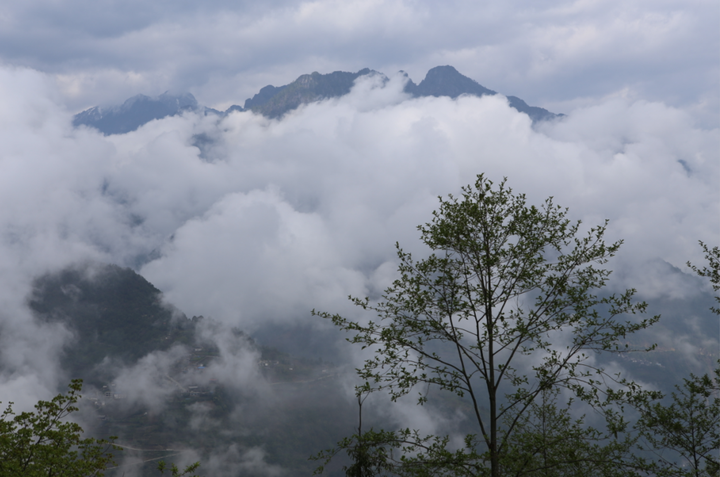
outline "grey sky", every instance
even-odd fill
[[[97,104],[115,103],[139,92],[152,95],[167,91],[191,91],[203,104],[221,106],[242,102],[265,84],[283,85],[308,72],[353,71],[368,67],[390,74],[402,68],[418,82],[433,65],[450,64],[489,88],[523,98],[530,103],[564,112],[614,94],[661,102],[694,110],[700,121],[717,124],[720,32],[720,6],[713,0],[576,0],[483,2],[459,0],[443,2],[420,0],[239,2],[36,0],[29,2],[5,2],[0,9],[0,59],[7,64],[27,66],[53,75],[60,83],[66,105],[74,111]]]

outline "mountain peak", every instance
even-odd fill
[[[446,65],[431,68],[418,86],[410,81],[406,87],[406,91],[414,96],[432,96],[436,97],[445,96],[456,98],[461,95],[466,94],[478,96],[498,94],[496,92],[484,87],[475,81],[461,74],[452,66]]]
[[[355,73],[339,71],[323,74],[316,71],[299,76],[294,82],[278,87],[271,85],[261,88],[259,92],[245,101],[244,108],[234,105],[224,112],[200,106],[192,94],[173,95],[167,92],[153,98],[140,94],[126,100],[122,105],[109,108],[94,107],[76,115],[73,122],[74,126],[85,125],[94,127],[106,135],[121,134],[135,130],[149,121],[190,111],[223,116],[235,111],[249,110],[269,118],[278,118],[304,104],[345,95],[349,93],[358,77],[369,75],[380,75],[387,80],[383,74],[368,68],[364,68]],[[463,75],[453,66],[445,65],[431,68],[420,83],[416,84],[403,72],[407,80],[404,91],[414,97],[423,97],[427,96],[456,98],[462,95],[482,96],[498,94]],[[528,115],[534,122],[552,119],[560,116],[541,108],[530,106],[518,97],[508,96],[509,106]]]
[[[155,119],[160,119],[167,116],[173,116],[189,110],[196,110],[199,106],[193,94],[172,95],[166,92],[154,98],[141,94],[132,97],[125,101],[122,105],[108,108],[95,107],[82,112],[75,116],[73,126],[85,125],[95,127],[106,135],[113,134],[122,134],[136,130],[139,126]]]
[[[136,130],[141,126],[153,120],[180,114],[186,111],[197,111],[202,113],[227,114],[232,111],[243,110],[240,106],[233,105],[224,113],[212,109],[199,106],[195,97],[190,93],[186,93],[177,95],[166,92],[156,97],[151,97],[141,94],[136,95],[126,100],[122,105],[106,108],[94,107],[77,114],[72,122],[75,127],[84,125],[96,128],[105,135],[122,134]]]
[[[259,93],[245,101],[245,108],[270,118],[277,118],[289,111],[295,109],[301,105],[324,99],[342,96],[349,93],[357,77],[378,73],[365,67],[356,73],[337,71],[326,74],[321,74],[316,71],[309,74],[300,75],[293,83],[279,87],[269,85],[261,89]]]

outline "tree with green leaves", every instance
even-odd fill
[[[710,249],[707,244],[701,241],[699,243],[705,254],[708,264],[702,268],[700,268],[687,261],[687,266],[689,267],[701,277],[705,277],[709,279],[714,291],[717,292],[720,290],[720,248],[716,246]],[[711,311],[716,314],[720,315],[720,308],[711,307]],[[720,293],[715,298],[720,304]]]
[[[116,449],[112,444],[113,437],[108,440],[89,438],[82,438],[83,429],[76,423],[66,420],[70,414],[78,410],[75,405],[79,399],[83,381],[78,379],[71,382],[67,394],[60,394],[49,401],[39,401],[35,406],[35,412],[25,412],[15,415],[11,402],[0,417],[0,477],[21,477],[80,477],[104,475],[104,470],[113,463],[111,450]]]
[[[198,477],[193,472],[200,467],[200,462],[196,462],[187,466],[183,469],[179,468],[176,464],[171,464],[169,468],[165,462],[166,461],[160,461],[158,464],[158,470],[161,474],[165,474],[165,470],[169,469],[172,477],[182,477],[186,476],[191,477]]]
[[[599,454],[578,452],[574,462],[546,460],[542,469],[531,466],[518,470],[517,462],[537,462],[542,448],[515,445],[548,393],[561,393],[575,402],[589,404],[609,418],[607,429],[592,431],[598,446],[619,441],[628,425],[616,407],[643,395],[637,386],[605,371],[592,358],[594,353],[606,351],[621,352],[629,350],[623,343],[627,336],[654,323],[659,317],[635,319],[629,316],[645,312],[646,304],[633,301],[634,289],[618,294],[601,293],[611,272],[604,265],[618,250],[622,242],[606,244],[604,238],[607,223],[583,230],[582,223],[569,220],[567,211],[548,199],[539,207],[527,204],[525,195],[515,194],[502,182],[497,186],[480,174],[474,185],[463,188],[461,197],[442,197],[430,223],[417,227],[431,254],[417,261],[398,246],[399,276],[378,302],[350,297],[356,305],[377,315],[375,320],[355,321],[327,312],[313,312],[354,335],[348,340],[374,352],[357,371],[363,384],[356,388],[359,396],[382,390],[394,401],[421,387],[416,401],[422,405],[428,400],[428,390],[433,387],[468,400],[476,433],[466,436],[464,449],[447,449],[447,436],[421,436],[416,430],[362,432],[340,443],[338,447],[318,456],[331,459],[339,450],[358,451],[383,475],[572,475],[559,471],[573,464],[590,467]],[[554,416],[569,432],[563,438],[581,439],[584,434],[567,421],[567,413]],[[619,468],[626,463],[612,462]]]
[[[644,448],[653,452],[655,457],[653,465],[655,475],[659,477],[720,477],[720,367],[717,367],[712,377],[708,375],[699,376],[691,375],[689,379],[685,379],[683,386],[676,385],[676,392],[672,392],[670,404],[666,405],[660,402],[649,404],[642,409],[642,415],[637,425],[647,443]]]
[[[625,477],[644,474],[647,464],[632,454],[637,437],[629,434],[610,438],[606,432],[586,424],[584,417],[572,417],[572,400],[559,405],[559,390],[549,390],[544,392],[540,399],[534,402],[517,423],[513,431],[508,437],[507,451],[501,458],[502,476],[570,477]],[[618,416],[608,416],[610,422],[619,422]]]
[[[640,408],[642,416],[636,425],[647,443],[644,448],[651,451],[655,457],[654,467],[655,475],[663,477],[720,477],[720,360],[712,375],[707,374],[700,376],[691,375],[682,386],[676,384],[668,405],[661,402],[649,402]],[[686,264],[700,276],[708,278],[715,292],[720,291],[720,250],[717,246],[710,249],[702,240],[700,244],[708,264],[701,269],[689,262]],[[720,308],[710,307],[713,313],[720,315]],[[716,300],[720,303],[720,296],[716,296]]]

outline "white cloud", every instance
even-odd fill
[[[574,111],[561,121],[534,128],[527,117],[508,107],[503,97],[423,98],[409,101],[401,91],[401,78],[393,78],[384,88],[373,78],[362,80],[349,96],[304,106],[280,121],[238,112],[222,120],[192,114],[151,122],[131,134],[105,137],[91,130],[71,130],[69,113],[63,110],[56,90],[45,75],[24,69],[1,68],[1,101],[14,107],[0,111],[0,196],[5,206],[0,212],[0,295],[5,313],[3,325],[16,347],[2,350],[21,364],[27,389],[56,372],[54,358],[65,341],[64,334],[30,319],[24,302],[33,277],[89,257],[129,265],[154,251],[156,257],[142,268],[143,275],[165,292],[166,298],[188,314],[209,315],[226,324],[250,331],[272,323],[328,325],[308,316],[311,308],[352,313],[346,295],[376,295],[394,277],[394,242],[410,251],[422,252],[415,226],[428,221],[440,195],[455,193],[481,172],[496,182],[507,176],[509,185],[536,204],[552,194],[558,204],[570,206],[570,215],[590,225],[610,219],[609,238],[626,240],[619,257],[609,265],[619,271],[614,283],[616,287],[636,286],[652,296],[675,296],[682,291],[672,277],[647,279],[649,260],[660,258],[682,269],[686,260],[703,263],[697,239],[712,243],[718,239],[718,130],[698,129],[687,112],[658,103],[613,99]],[[215,139],[210,161],[200,159],[192,138],[202,132]],[[36,337],[52,336],[52,344],[37,354]],[[253,357],[242,354],[231,359],[244,362],[238,370],[250,370]],[[3,386],[13,387],[17,377],[6,373]]]
[[[115,379],[113,393],[121,395],[123,404],[130,405],[138,405],[148,409],[153,413],[158,413],[164,408],[168,399],[173,395],[183,391],[178,383],[170,378],[171,369],[187,356],[188,350],[181,346],[176,346],[167,351],[158,351],[148,354],[131,367],[121,369]]]

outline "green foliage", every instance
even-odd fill
[[[397,476],[432,477],[439,476],[474,476],[487,475],[481,456],[474,451],[477,446],[474,436],[467,436],[464,448],[453,451],[447,450],[449,438],[438,436],[423,436],[417,430],[403,429],[395,431],[376,430],[372,429],[341,440],[336,447],[321,452],[310,459],[322,461],[322,465],[315,470],[314,475],[323,473],[327,465],[343,450],[350,456],[353,464],[343,467],[346,477]]]
[[[708,262],[708,266],[706,266],[701,269],[687,261],[687,265],[700,276],[709,278],[714,291],[720,290],[720,249],[717,245],[711,249],[704,243],[700,240],[700,244],[705,254],[705,257]],[[714,307],[710,309],[716,314],[720,314],[720,308]],[[716,296],[716,301],[720,302],[720,296]]]
[[[177,464],[172,464],[169,469],[172,477],[181,477],[185,476],[190,477],[197,477],[194,473],[200,466],[199,461],[187,466],[182,472],[176,465]],[[160,461],[157,468],[160,473],[164,474],[165,470],[167,470],[167,465],[164,461]]]
[[[713,375],[696,376],[691,374],[689,379],[684,379],[683,386],[675,385],[676,391],[672,393],[670,404],[650,403],[641,407],[642,416],[637,425],[647,443],[646,448],[654,452],[657,457],[654,467],[655,474],[662,477],[670,476],[675,477],[720,477],[720,359]],[[716,246],[711,249],[704,242],[699,242],[704,252],[708,265],[702,268],[697,267],[688,261],[687,265],[700,276],[709,278],[714,291],[720,290],[720,249]],[[720,315],[720,308],[710,307],[713,313]],[[716,296],[716,300],[720,303],[720,296]]]
[[[82,380],[72,380],[68,393],[58,395],[50,401],[39,401],[35,406],[35,412],[24,412],[16,416],[12,409],[12,403],[4,410],[0,419],[0,476],[9,477],[24,476],[28,477],[53,476],[81,477],[102,475],[104,471],[113,461],[110,451],[115,448],[110,441],[81,437],[83,430],[77,423],[66,421],[67,416],[79,409],[73,405],[79,400],[82,384]]]
[[[398,247],[400,277],[386,290],[380,303],[350,297],[355,304],[378,315],[377,321],[353,321],[336,314],[313,312],[354,335],[348,341],[376,351],[357,372],[364,383],[358,387],[359,395],[384,389],[394,401],[418,386],[435,387],[471,400],[479,446],[472,435],[466,439],[467,450],[447,452],[444,438],[421,438],[411,432],[386,439],[385,448],[403,451],[394,473],[418,475],[437,464],[454,470],[444,475],[502,475],[509,456],[519,460],[516,433],[527,432],[527,419],[547,391],[562,389],[610,416],[610,407],[649,398],[639,387],[595,366],[591,354],[601,351],[627,351],[621,340],[655,322],[659,317],[632,321],[621,317],[645,311],[646,304],[633,302],[634,289],[618,295],[599,295],[611,272],[603,267],[618,250],[622,242],[604,243],[606,222],[581,234],[581,223],[568,220],[567,210],[555,205],[550,197],[541,207],[527,206],[524,194],[515,195],[503,182],[497,186],[480,175],[474,186],[463,187],[462,198],[441,199],[430,223],[418,227],[422,240],[434,253],[418,261]],[[364,436],[360,435],[340,443],[340,448],[364,446]],[[567,437],[577,435],[581,429],[558,417]],[[427,402],[427,391],[418,394],[418,404]],[[623,430],[623,420],[612,421]],[[423,466],[412,466],[421,458]]]
[[[654,452],[657,458],[655,466],[656,476],[698,477],[702,476],[713,477],[720,477],[720,360],[713,377],[706,375],[699,377],[691,374],[690,379],[684,379],[684,386],[676,386],[677,393],[672,392],[672,401],[668,406],[657,402],[644,407],[638,426],[649,445],[645,447]]]
[[[508,438],[508,451],[501,458],[502,475],[515,476],[564,477],[583,477],[587,476],[608,477],[628,477],[638,475],[647,465],[631,454],[637,438],[623,432],[628,427],[622,415],[614,412],[610,409],[606,410],[605,420],[608,425],[602,430],[587,425],[584,418],[571,418],[572,401],[558,407],[558,391],[545,391],[540,401],[534,402],[517,423],[515,430]]]

